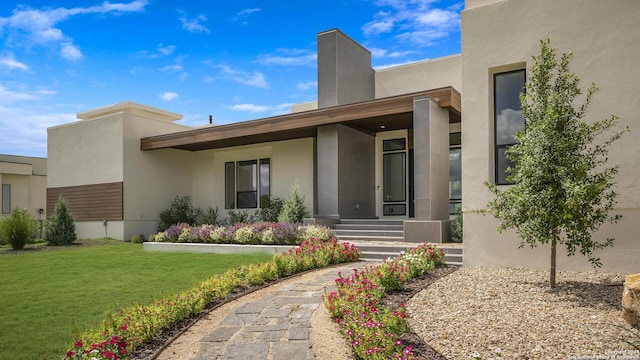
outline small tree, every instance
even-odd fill
[[[176,196],[169,208],[160,213],[160,222],[158,225],[158,230],[159,232],[167,230],[171,225],[181,223],[186,223],[193,226],[196,222],[201,213],[201,209],[197,208],[192,204],[192,198],[188,195],[181,196]]]
[[[55,206],[53,215],[50,218],[47,223],[45,233],[45,238],[49,245],[59,246],[62,245],[70,245],[77,239],[76,230],[73,217],[68,210],[66,200],[60,195]]]
[[[35,236],[37,229],[35,220],[31,214],[26,209],[22,209],[15,208],[9,217],[0,219],[0,243],[9,243],[14,251],[23,249],[28,242]]]
[[[304,218],[308,214],[304,205],[305,197],[299,194],[298,186],[297,182],[292,188],[291,194],[289,198],[285,199],[283,205],[282,210],[278,217],[278,221],[282,222],[297,223],[302,223]]]
[[[588,88],[583,104],[574,108],[574,102],[581,93],[578,77],[569,71],[570,54],[563,54],[559,62],[549,40],[542,40],[541,45],[541,55],[533,57],[530,75],[520,99],[526,124],[525,131],[515,134],[519,142],[506,150],[507,157],[515,163],[515,167],[509,169],[508,180],[515,184],[504,191],[491,184],[486,184],[495,197],[488,205],[489,210],[500,222],[499,231],[514,228],[521,239],[520,248],[527,244],[532,247],[542,244],[551,243],[550,287],[555,288],[556,250],[557,244],[564,244],[570,257],[577,251],[588,258],[593,267],[601,266],[600,259],[593,256],[592,251],[612,245],[613,239],[606,239],[602,242],[593,240],[592,235],[604,222],[614,223],[621,219],[621,215],[611,214],[617,195],[612,189],[614,176],[619,172],[617,166],[606,167],[608,147],[629,129],[615,130],[603,140],[598,139],[616,125],[618,118],[614,116],[594,122],[587,122],[583,119],[597,87],[594,83]]]

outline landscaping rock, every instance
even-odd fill
[[[627,323],[640,330],[640,274],[634,274],[632,275],[627,275],[625,279],[624,288],[622,297],[623,317]]]

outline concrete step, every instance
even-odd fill
[[[339,225],[340,224],[354,224],[361,225],[365,224],[380,225],[403,225],[403,220],[389,220],[369,219],[340,219]]]
[[[401,236],[376,236],[354,235],[336,235],[336,238],[341,241],[354,242],[403,242],[405,237]]]
[[[380,230],[380,229],[384,230],[403,231],[403,225],[375,224],[362,224],[336,224],[332,227],[336,230]]]
[[[385,229],[365,230],[337,229],[333,231],[337,237],[346,236],[357,237],[355,236],[376,237],[403,237],[403,230],[391,230]]]

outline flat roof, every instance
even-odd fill
[[[457,90],[450,86],[431,90],[337,106],[248,121],[141,138],[141,150],[145,151],[168,148],[195,151],[309,137],[315,137],[318,126],[334,124],[342,124],[373,133],[383,131],[413,128],[413,103],[415,98],[430,97],[438,100],[438,106],[449,110],[451,123],[460,122],[461,106],[461,96]]]

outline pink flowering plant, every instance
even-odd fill
[[[356,356],[363,359],[414,359],[415,355],[411,346],[406,346],[401,339],[401,335],[410,331],[407,321],[406,309],[402,304],[396,309],[389,309],[382,306],[380,302],[386,292],[401,289],[407,281],[414,277],[421,276],[434,269],[434,267],[443,264],[443,252],[428,244],[423,244],[377,266],[367,266],[363,272],[355,269],[351,276],[344,277],[339,273],[336,283],[337,290],[329,293],[325,293],[324,302],[331,315],[340,326],[340,332],[352,348]]]
[[[283,253],[276,254],[271,262],[240,267],[204,281],[189,289],[178,294],[158,299],[150,303],[142,304],[133,304],[119,309],[105,316],[104,320],[79,336],[66,353],[64,359],[128,359],[135,349],[151,339],[157,334],[180,321],[201,313],[210,304],[220,302],[235,292],[253,285],[258,285],[302,271],[339,263],[359,260],[360,252],[355,246],[339,242],[334,238],[329,241],[323,241],[316,238],[312,238],[304,241],[300,246]],[[183,233],[187,227],[183,227],[179,233]]]

